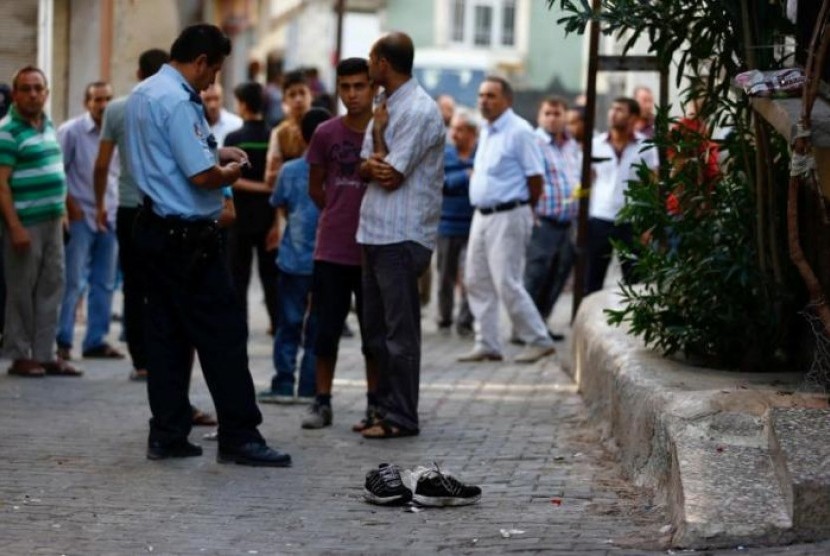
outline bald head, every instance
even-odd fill
[[[406,34],[402,32],[390,32],[376,41],[372,48],[371,54],[387,61],[391,69],[397,73],[411,77],[414,58],[414,46],[410,37]]]

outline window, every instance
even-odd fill
[[[451,38],[452,42],[463,42],[464,38],[465,6],[465,0],[454,0],[453,2],[451,18],[452,25],[451,34]]]
[[[516,7],[515,0],[505,0],[502,9],[502,27],[501,44],[505,46],[515,46],[515,25]]]
[[[453,0],[448,3],[450,20],[449,33],[450,42],[476,47],[516,47],[516,28],[517,0]]]
[[[475,46],[489,46],[491,43],[493,27],[492,22],[492,6],[487,6],[477,5],[475,8],[475,19],[474,42]]]

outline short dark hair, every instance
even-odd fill
[[[44,84],[48,87],[48,80],[43,70],[35,66],[27,65],[17,70],[14,74],[12,80],[12,89],[13,91],[17,89],[17,84],[19,77],[25,74],[30,73],[39,73],[44,80]]]
[[[336,72],[337,77],[348,76],[364,73],[368,75],[369,69],[368,63],[366,59],[358,57],[342,59],[337,65]]]
[[[628,97],[618,97],[613,100],[613,103],[617,103],[626,105],[629,109],[629,113],[635,116],[640,116],[641,112],[639,104],[635,99]]]
[[[154,48],[144,51],[139,57],[138,63],[139,65],[139,72],[141,79],[145,79],[157,73],[163,65],[169,61],[170,57],[168,53],[161,49]]]
[[[493,75],[487,75],[483,81],[497,83],[501,86],[502,94],[508,99],[511,103],[513,99],[513,91],[512,87],[508,81],[504,78],[499,76]]]
[[[260,83],[252,81],[239,84],[234,89],[234,96],[240,103],[244,103],[249,110],[256,114],[261,113],[264,102],[264,89]]]
[[[84,99],[85,103],[89,101],[91,97],[91,93],[92,89],[97,88],[110,86],[109,82],[98,80],[100,81],[96,81],[88,83],[85,88]]]
[[[557,96],[550,96],[544,98],[541,102],[539,106],[540,108],[545,105],[560,106],[567,111],[569,108],[567,101],[563,97]]]
[[[217,26],[206,24],[196,24],[185,28],[173,43],[170,50],[170,56],[172,60],[182,63],[194,62],[200,55],[206,55],[208,64],[213,66],[231,53],[231,41]]]
[[[283,78],[282,84],[282,88],[283,92],[287,91],[289,87],[300,84],[301,85],[308,87],[308,80],[303,70],[295,70],[285,74]]]
[[[373,48],[373,52],[376,56],[386,59],[394,71],[406,75],[411,75],[412,73],[414,58],[414,47],[410,37],[404,33],[400,32],[394,32],[386,35],[377,40]]]
[[[301,132],[304,140],[308,145],[317,127],[322,123],[331,118],[331,114],[327,109],[317,107],[316,108],[312,108],[301,118]]]

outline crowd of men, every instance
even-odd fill
[[[348,58],[337,65],[337,95],[346,111],[339,117],[313,104],[315,89],[304,72],[287,73],[282,83],[279,125],[267,125],[269,91],[253,80],[232,89],[238,115],[226,110],[216,75],[232,49],[229,39],[214,25],[194,25],[184,30],[167,52],[153,48],[140,56],[133,92],[115,100],[109,83],[93,82],[85,88],[84,113],[55,129],[43,110],[48,94],[46,75],[36,67],[23,67],[12,79],[10,112],[0,121],[0,205],[6,285],[4,347],[12,376],[83,375],[72,362],[74,329],[79,301],[86,296],[87,327],[81,350],[83,357],[124,358],[107,340],[119,266],[124,290],[124,329],[134,380],[146,380],[151,412],[148,459],[199,456],[203,450],[187,439],[193,425],[216,422],[189,404],[188,388],[196,354],[217,409],[219,461],[262,466],[290,466],[290,455],[269,447],[257,430],[263,418],[256,403],[308,403],[301,427],[315,430],[333,424],[332,391],[339,344],[351,308],[357,312],[366,370],[366,413],[352,429],[369,440],[419,435],[418,401],[421,365],[422,306],[436,251],[438,330],[474,337],[473,349],[458,356],[458,362],[501,361],[504,356],[499,318],[503,306],[511,321],[510,341],[524,346],[514,361],[529,364],[551,355],[562,336],[549,330],[546,323],[568,279],[575,256],[574,227],[580,187],[582,111],[558,96],[541,101],[535,129],[512,110],[513,89],[505,78],[488,75],[479,86],[478,114],[456,106],[451,96],[430,97],[413,76],[414,47],[408,35],[390,32],[374,43],[368,58]],[[635,99],[617,98],[608,114],[609,133],[595,135],[588,251],[588,292],[602,288],[614,240],[631,241],[631,230],[616,220],[633,167],[641,160],[656,168],[656,154],[641,143],[653,127],[652,105],[642,110]],[[274,376],[268,388],[256,393],[248,366],[247,299],[254,253],[274,337]]]

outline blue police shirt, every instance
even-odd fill
[[[213,167],[216,163],[217,144],[210,131],[199,96],[176,69],[166,63],[159,72],[138,84],[127,101],[126,116],[128,164],[139,189],[153,201],[155,212],[162,216],[175,216],[187,219],[216,219],[221,212],[223,194],[221,189],[207,190],[192,184],[190,178]]]
[[[284,207],[287,213],[287,222],[276,260],[278,268],[286,273],[298,275],[311,275],[313,268],[313,257],[319,214],[319,210],[308,195],[309,165],[304,156],[285,163],[281,169],[273,192],[270,199],[270,204],[275,207]]]

